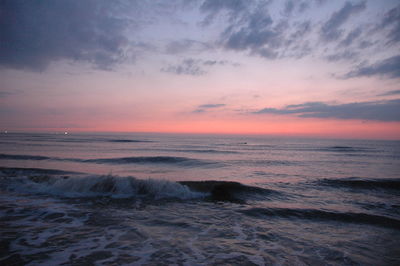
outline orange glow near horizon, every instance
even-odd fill
[[[45,131],[60,132],[64,131],[75,132],[137,132],[160,133],[177,133],[200,134],[250,134],[301,137],[343,138],[353,139],[354,138],[367,139],[400,140],[400,123],[376,122],[369,121],[351,120],[304,119],[294,118],[289,119],[284,117],[274,116],[273,119],[263,119],[263,117],[246,117],[242,119],[199,119],[190,121],[184,120],[170,120],[126,122],[120,122],[104,121],[100,123],[93,122],[84,128],[44,128],[34,131]],[[24,129],[31,132],[33,129]]]

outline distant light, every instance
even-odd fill
[[[69,134],[67,133],[69,132],[64,132],[65,135]]]
[[[7,130],[3,132],[6,134],[9,132]]]

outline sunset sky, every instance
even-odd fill
[[[80,131],[227,133],[248,133],[299,136],[400,139],[400,5],[398,0],[366,1],[331,1],[319,0],[297,1],[209,0],[78,1],[50,0],[37,1],[1,0],[0,5],[0,130],[14,131]]]

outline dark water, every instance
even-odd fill
[[[400,141],[330,140],[276,138],[255,136],[215,136],[136,134],[64,134],[0,134],[0,265],[7,265],[400,265]]]

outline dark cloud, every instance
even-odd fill
[[[289,0],[276,2],[271,6],[270,1],[256,0],[249,1],[239,0],[226,1],[222,0],[205,0],[200,8],[206,15],[205,26],[215,21],[218,27],[226,23],[215,45],[227,50],[241,52],[271,60],[287,58],[298,59],[307,56],[313,56],[322,58],[330,62],[341,61],[348,61],[359,64],[364,57],[382,47],[382,44],[398,35],[400,30],[396,30],[400,22],[399,15],[400,8],[395,8],[385,13],[384,18],[379,20],[378,17],[373,17],[375,21],[380,21],[380,27],[391,31],[392,37],[385,36],[385,31],[371,33],[374,21],[368,21],[356,20],[356,15],[367,9],[367,2],[363,0],[341,2],[339,8],[321,22],[322,27],[316,24],[315,17],[301,14],[309,9],[314,8],[312,13],[317,12],[319,7],[329,1],[301,1]],[[280,12],[276,12],[277,4]],[[219,14],[218,21],[214,19]]]
[[[188,59],[184,59],[181,63],[173,65],[168,65],[168,66],[161,69],[162,72],[166,72],[175,74],[180,75],[189,75],[196,76],[203,75],[207,73],[206,69],[210,68],[210,67],[218,65],[222,65],[239,66],[239,64],[225,60],[204,60],[200,59],[186,58]]]
[[[241,66],[239,65],[241,64],[226,60],[200,60],[204,66],[213,66],[217,65],[226,66],[235,66],[233,67]]]
[[[315,0],[316,5],[319,7],[324,5],[329,1],[327,0]]]
[[[380,30],[385,29],[389,29],[389,31],[387,35],[388,41],[389,44],[398,43],[400,40],[400,5],[398,5],[398,6],[388,11],[384,16],[382,22],[378,25],[377,29]]]
[[[225,106],[225,104],[206,104],[198,106],[198,108],[207,109],[212,108],[216,108]]]
[[[186,0],[152,1],[122,0],[113,1],[103,0],[84,0],[80,1],[60,0],[25,1],[21,0],[2,0],[0,4],[0,67],[41,71],[46,69],[50,63],[60,60],[88,63],[99,69],[111,69],[123,62],[131,62],[145,53],[165,53],[169,55],[184,55],[180,58],[199,56],[198,54],[220,49],[241,52],[270,60],[286,58],[296,59],[311,55],[333,61],[349,59],[358,60],[372,51],[382,47],[382,43],[392,43],[400,41],[400,6],[387,11],[376,23],[377,30],[370,36],[366,33],[372,30],[360,21],[350,25],[353,15],[366,9],[365,1],[346,2],[335,12],[326,18],[321,27],[316,24],[314,13],[318,11],[318,7],[328,0],[298,1],[293,0],[277,1],[272,5],[272,0]],[[184,75],[201,75],[207,73],[207,68],[216,65],[231,65],[233,63],[210,60],[209,62],[187,59],[180,63],[167,66],[162,71]],[[176,23],[195,32],[189,34],[184,30],[176,35],[172,41],[166,44],[163,34],[156,36],[160,26],[170,29]],[[214,24],[212,29],[192,29],[199,24],[206,25]],[[185,12],[199,12],[201,16],[187,17]],[[139,41],[139,37],[153,42],[154,46]],[[149,25],[153,31],[140,32]],[[300,14],[312,8],[309,13]],[[320,37],[323,41],[318,42]]]
[[[342,40],[339,44],[339,46],[346,47],[350,46],[353,42],[361,36],[362,32],[362,31],[360,27],[357,28],[351,31],[347,34],[346,38]]]
[[[321,102],[311,102],[295,105],[289,105],[282,109],[272,108],[265,108],[254,113],[257,114],[266,114],[289,115],[295,115],[299,117],[312,118],[325,118],[348,119],[373,120],[378,121],[400,121],[400,99],[395,100],[368,102],[359,102],[344,104],[340,104],[334,105]]]
[[[302,1],[288,0],[287,0],[284,5],[284,9],[283,11],[284,15],[289,16],[290,16],[295,12],[303,13],[301,12],[303,12],[310,7],[309,2],[305,1],[301,2]]]
[[[393,90],[391,91],[390,91],[377,95],[378,96],[391,96],[400,95],[400,90]]]
[[[288,16],[291,15],[295,7],[295,4],[296,2],[292,0],[288,0],[285,2],[284,9],[284,14]]]
[[[292,58],[300,58],[310,53],[312,50],[307,39],[307,35],[311,32],[312,26],[311,21],[301,21],[295,20],[293,14],[303,12],[309,8],[309,3],[305,1],[286,1],[283,7],[283,17],[279,19],[275,13],[273,18],[268,10],[271,8],[270,1],[205,1],[200,10],[212,17],[222,12],[228,15],[228,24],[222,32],[217,43],[226,50],[243,51],[251,55],[259,56],[270,60],[273,59],[289,57]]]
[[[333,13],[329,20],[325,22],[321,29],[320,34],[321,38],[325,41],[332,41],[337,40],[342,36],[342,31],[340,28],[352,15],[361,11],[365,9],[366,5],[364,1],[359,3],[353,4],[350,2],[346,2],[344,6],[339,10]]]
[[[200,105],[192,112],[195,113],[203,113],[207,111],[207,110],[214,109],[226,106],[225,104],[202,104],[204,105]]]
[[[205,111],[205,109],[195,109],[195,110],[191,112],[193,113],[204,113]]]
[[[5,0],[0,2],[0,66],[19,69],[29,69],[39,71],[44,70],[51,62],[64,59],[91,63],[101,69],[109,69],[116,64],[126,59],[129,42],[124,35],[124,31],[130,20],[122,18],[121,10],[118,2],[98,0],[73,1],[65,0],[45,0],[37,1]],[[114,13],[120,14],[118,18]]]
[[[248,7],[255,2],[251,0],[205,0],[201,6],[200,10],[208,14],[201,24],[205,25],[209,25],[220,12],[227,12],[229,17],[230,17],[231,21],[237,19],[239,14],[247,11]]]
[[[15,91],[0,91],[0,98],[5,98],[9,96],[15,95],[20,93],[21,92],[17,90]]]
[[[231,50],[244,51],[248,51],[252,54],[258,55],[270,59],[275,59],[278,55],[277,49],[283,44],[283,32],[287,26],[285,23],[274,25],[271,16],[265,11],[257,11],[251,15],[243,26],[239,27],[228,27],[222,35],[221,42],[224,47]]]
[[[290,39],[295,40],[299,39],[300,38],[306,34],[310,32],[311,28],[311,22],[309,21],[304,21],[304,22],[296,24],[294,27],[295,31],[290,35]]]
[[[298,7],[299,12],[301,13],[308,9],[310,7],[309,2],[305,1],[302,2],[301,1]]]
[[[383,60],[371,65],[364,66],[360,66],[356,69],[345,74],[342,78],[346,79],[349,78],[359,77],[368,76],[366,77],[373,76],[385,76],[389,78],[400,78],[400,55],[394,56]]]
[[[228,24],[225,29],[221,34],[217,43],[225,49],[240,51],[247,51],[253,54],[275,59],[277,53],[267,46],[277,45],[279,35],[278,31],[280,30],[277,25],[273,25],[273,21],[268,11],[268,6],[273,1],[241,0],[233,0],[229,1],[223,0],[206,0],[201,7],[201,11],[208,14],[205,19],[203,25],[209,25],[213,20],[216,15],[222,14],[224,18],[228,17]]]
[[[331,62],[333,62],[345,60],[352,60],[356,59],[359,55],[357,52],[350,50],[346,50],[342,52],[339,52],[325,56],[327,57],[324,58]]]
[[[231,11],[238,12],[245,10],[247,6],[252,1],[246,0],[205,0],[201,6],[201,10],[204,11],[209,11],[214,12],[216,13],[221,11],[222,10],[227,10]]]

